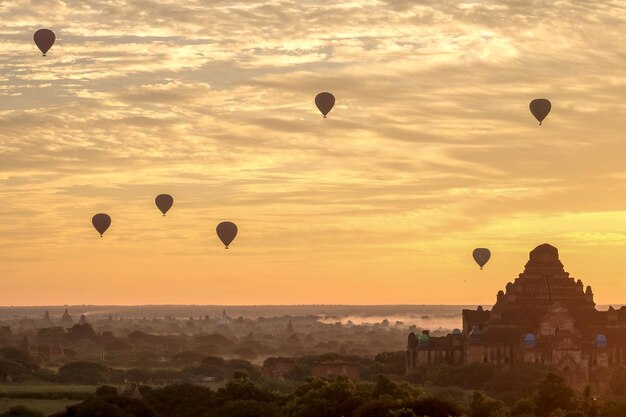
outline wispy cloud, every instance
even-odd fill
[[[545,240],[560,244],[563,253],[585,254],[587,263],[572,262],[586,273],[610,259],[614,266],[591,278],[602,301],[612,302],[626,287],[601,289],[621,274],[626,195],[623,177],[626,48],[622,41],[626,7],[622,1],[429,1],[225,1],[111,0],[38,2],[18,0],[0,4],[0,94],[0,245],[3,266],[13,277],[0,294],[2,304],[114,302],[284,303],[316,302],[369,303],[487,302],[522,267],[526,252]],[[492,247],[491,279],[460,286],[474,269],[469,255],[474,246]],[[225,219],[237,222],[241,232],[230,251],[224,251],[213,234],[216,223]],[[45,59],[32,42],[32,33],[41,26],[55,30],[58,40]],[[547,96],[554,108],[541,128],[527,111],[530,99]],[[328,119],[322,119],[312,100],[319,91],[332,91],[338,100]],[[113,224],[103,240],[91,229],[90,217],[101,210],[113,215]],[[163,220],[153,205],[153,197],[163,191],[175,196],[173,211]]]

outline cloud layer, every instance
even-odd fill
[[[492,2],[428,1],[274,1],[266,2],[123,0],[63,1],[17,0],[1,4],[0,65],[0,275],[8,278],[0,297],[0,304],[101,303],[488,303],[522,268],[528,251],[545,240],[560,247],[567,270],[593,285],[600,302],[623,302],[626,292],[621,261],[626,250],[626,179],[624,137],[626,53],[621,29],[626,24],[625,1]],[[240,233],[229,251],[222,250],[213,230],[222,219],[237,222]],[[44,59],[32,41],[32,33],[41,26],[55,30],[58,40]],[[528,103],[539,96],[551,99],[554,109],[540,128],[528,111]],[[322,119],[312,101],[319,91],[332,91],[338,100],[328,119]],[[480,273],[471,260],[472,248],[490,246],[494,255],[486,270]],[[91,215],[107,211],[114,221],[103,240],[90,226]],[[152,201],[158,193],[171,193],[176,201],[170,214],[162,219]]]

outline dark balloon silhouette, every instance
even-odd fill
[[[101,237],[102,237],[111,224],[111,217],[108,215],[103,213],[99,213],[94,215],[92,219],[92,223],[95,229],[99,232]]]
[[[545,99],[535,99],[531,101],[530,106],[530,110],[534,117],[538,120],[540,125],[542,125],[542,121],[546,118],[549,113],[551,109],[551,104],[549,100]]]
[[[34,41],[37,46],[41,51],[44,57],[46,54],[54,44],[56,37],[54,32],[48,29],[38,29],[34,34]]]
[[[155,201],[156,205],[163,214],[164,217],[166,214],[173,205],[174,200],[172,196],[167,194],[159,194],[155,199]]]
[[[476,248],[473,252],[473,258],[480,267],[482,271],[484,265],[489,261],[491,254],[488,248]]]
[[[238,231],[237,226],[231,222],[227,221],[219,224],[216,229],[218,236],[225,246],[225,249],[228,249],[230,244],[236,236]]]
[[[315,98],[315,103],[317,107],[323,115],[324,118],[327,118],[327,114],[331,111],[334,106],[335,102],[335,97],[331,93],[327,92],[320,92]]]

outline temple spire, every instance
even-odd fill
[[[563,265],[559,259],[558,249],[551,245],[545,243],[538,246],[530,252],[529,259],[525,266],[525,271],[529,271],[539,269],[550,269],[554,268],[559,270],[563,270]]]

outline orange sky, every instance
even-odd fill
[[[597,303],[626,303],[626,139],[626,46],[623,41],[626,14],[624,1],[495,2],[421,1],[244,1],[105,0],[36,2],[19,0],[0,3],[0,201],[0,305],[193,303],[204,304],[437,304],[488,304],[521,271],[531,249],[545,241],[558,247],[567,271],[593,287]],[[58,41],[44,59],[32,41],[32,33],[43,26],[56,31]],[[227,252],[215,237],[215,226],[224,219],[237,223],[240,233]],[[528,102],[537,97],[550,98],[554,109],[540,128],[528,110]],[[338,100],[328,119],[323,119],[312,102],[319,91],[331,91]],[[91,226],[92,214],[108,212],[114,221],[102,240]],[[490,247],[493,257],[483,272],[470,259],[474,247]],[[164,219],[153,204],[158,193],[172,193],[176,203]]]

